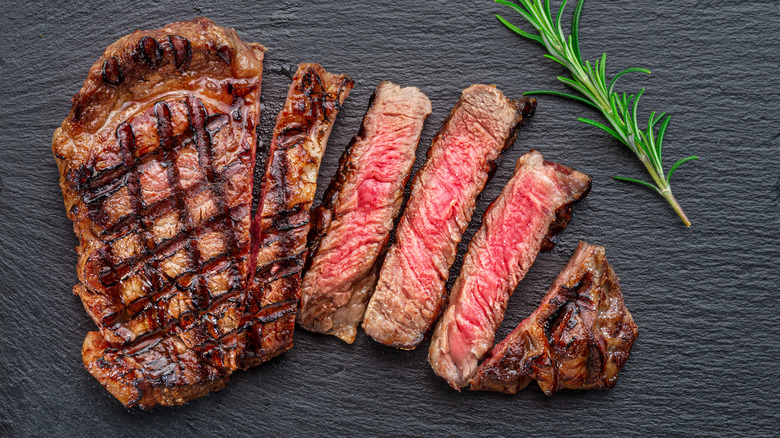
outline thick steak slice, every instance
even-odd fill
[[[431,112],[431,103],[421,91],[414,87],[402,88],[389,82],[380,82],[372,96],[359,133],[350,143],[341,159],[339,171],[333,179],[325,195],[323,203],[313,215],[315,224],[310,235],[310,252],[311,266],[305,274],[301,290],[301,304],[297,319],[299,325],[307,330],[334,335],[349,343],[354,341],[358,326],[363,317],[367,301],[375,285],[379,268],[393,225],[402,203],[405,185],[411,170],[424,121]]]
[[[489,358],[482,363],[471,383],[471,389],[496,391],[514,394],[525,387],[532,380],[536,380],[543,391],[549,395],[560,389],[600,389],[613,387],[617,381],[618,373],[628,358],[632,346],[637,336],[637,327],[625,304],[618,278],[606,258],[604,248],[581,242],[567,265],[560,273],[537,309],[501,342],[494,347]]]
[[[82,350],[85,367],[125,405],[149,408],[157,404],[180,404],[224,386],[226,377],[236,368],[238,324],[243,311],[249,260],[251,196],[264,46],[242,42],[234,32],[204,18],[171,24],[161,29],[135,32],[113,43],[90,70],[81,90],[74,96],[72,110],[53,137],[53,150],[60,172],[67,213],[79,239],[78,283],[74,290],[101,331],[88,333]]]
[[[240,366],[246,368],[282,353],[292,347],[295,316],[300,296],[301,272],[307,253],[307,235],[310,229],[310,209],[315,195],[317,178],[322,157],[334,122],[342,104],[355,83],[348,75],[329,74],[319,64],[300,64],[293,79],[284,108],[278,115],[272,141],[266,160],[266,167],[257,212],[254,219],[251,269],[255,273],[247,294],[246,311],[241,325],[247,328],[245,346],[238,357]]]
[[[477,369],[478,363],[493,345],[495,333],[502,321],[509,297],[533,264],[544,242],[565,227],[571,216],[571,205],[587,194],[592,183],[590,177],[565,166],[543,160],[542,154],[533,150],[518,159],[513,177],[485,213],[481,227],[471,241],[459,275],[450,294],[448,305],[433,334],[428,359],[436,374],[446,379],[453,388],[458,389],[466,385]]]
[[[381,270],[375,291],[368,305],[363,324],[366,333],[385,345],[411,350],[421,342],[440,312],[444,301],[449,270],[455,258],[457,245],[471,218],[478,195],[486,183],[500,153],[514,142],[518,128],[526,117],[533,113],[536,103],[533,99],[511,100],[493,86],[473,85],[463,91],[462,96],[433,140],[425,164],[415,177],[409,201],[398,227],[396,241],[389,250]]]

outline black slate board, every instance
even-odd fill
[[[76,240],[65,214],[49,142],[92,63],[112,41],[138,28],[156,28],[173,21],[204,15],[269,48],[264,79],[263,133],[265,142],[297,61],[317,61],[333,72],[352,74],[357,83],[334,128],[320,176],[321,187],[331,178],[343,148],[358,128],[371,91],[381,79],[419,87],[431,98],[434,110],[425,128],[417,162],[419,168],[431,139],[463,88],[473,83],[493,83],[513,98],[530,89],[561,88],[553,78],[563,72],[534,44],[511,34],[492,15],[514,13],[488,1],[269,1],[253,6],[202,1],[158,1],[146,6],[102,0],[80,4],[65,2],[3,4],[0,20],[0,134],[0,436],[471,435],[764,435],[778,434],[779,272],[780,205],[779,201],[780,103],[780,1],[593,0],[586,3],[581,29],[583,55],[590,60],[607,51],[609,73],[634,64],[649,67],[654,75],[627,77],[620,88],[630,92],[646,86],[643,115],[655,108],[673,114],[665,149],[667,166],[688,153],[703,158],[680,169],[673,179],[674,191],[694,224],[687,230],[658,195],[611,179],[614,174],[645,177],[637,161],[607,135],[575,121],[575,116],[597,116],[579,104],[553,98],[540,99],[537,115],[523,131],[480,198],[475,217],[459,249],[462,254],[485,209],[510,177],[516,158],[533,146],[548,157],[594,175],[593,192],[581,205],[554,252],[543,254],[512,298],[499,339],[533,309],[580,239],[606,246],[641,334],[615,388],[609,391],[563,392],[547,398],[534,386],[515,396],[452,391],[426,364],[427,342],[414,353],[379,347],[361,333],[353,345],[298,330],[295,349],[263,366],[235,374],[225,390],[180,407],[143,412],[123,408],[82,368],[80,345],[93,325],[70,289],[75,282]]]

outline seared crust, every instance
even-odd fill
[[[604,248],[581,242],[569,262],[556,279],[538,309],[521,323],[510,335],[494,347],[489,358],[482,363],[476,375],[471,381],[471,389],[496,391],[514,394],[525,387],[532,380],[536,380],[543,391],[549,395],[560,389],[600,389],[613,387],[617,381],[618,373],[628,358],[638,332],[632,317],[625,304],[618,278],[606,258]]]
[[[273,139],[269,148],[257,212],[253,221],[252,258],[250,269],[254,274],[247,293],[246,310],[242,323],[248,331],[238,358],[240,368],[250,367],[292,348],[295,317],[300,297],[301,273],[307,254],[307,235],[310,229],[310,210],[316,190],[318,172],[331,130],[341,106],[354,85],[354,81],[347,75],[329,74],[318,64],[300,64],[291,84],[285,105],[277,118]]]
[[[53,149],[60,173],[67,214],[79,239],[77,270],[80,282],[73,288],[101,332],[91,332],[85,341],[83,356],[86,368],[125,405],[150,408],[158,404],[180,404],[224,386],[225,380],[236,367],[236,339],[242,335],[238,322],[243,314],[248,270],[252,180],[264,46],[242,42],[232,29],[223,28],[202,17],[192,21],[173,23],[159,30],[137,31],[112,44],[90,70],[82,88],[74,97],[71,112],[53,136]]]

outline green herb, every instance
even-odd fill
[[[561,64],[570,71],[572,78],[558,76],[559,80],[580,93],[583,97],[555,91],[533,91],[524,94],[546,94],[570,98],[588,105],[600,111],[610,126],[589,119],[577,118],[582,122],[600,128],[613,136],[634,152],[647,169],[654,183],[626,177],[614,176],[615,179],[636,183],[656,191],[669,202],[687,227],[691,223],[672,194],[669,181],[674,171],[682,164],[699,157],[691,156],[678,160],[665,176],[663,169],[661,154],[663,137],[670,120],[664,113],[657,115],[651,112],[646,130],[640,130],[637,119],[637,108],[644,89],[636,95],[619,94],[614,91],[615,83],[622,75],[632,72],[650,73],[648,69],[634,67],[626,69],[616,75],[607,84],[605,73],[606,53],[592,65],[589,61],[582,62],[579,46],[578,29],[584,0],[578,0],[572,19],[571,34],[568,38],[564,35],[561,20],[567,0],[563,1],[553,21],[549,0],[517,0],[518,4],[503,0],[494,0],[511,8],[527,20],[540,34],[533,34],[518,28],[499,15],[498,20],[517,34],[543,45],[549,53],[544,56]]]

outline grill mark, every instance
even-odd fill
[[[173,53],[176,67],[180,72],[187,70],[191,61],[192,55],[192,49],[190,41],[182,36],[174,35],[170,35],[169,38],[170,45]]]
[[[179,168],[173,164],[167,168],[166,175],[170,187],[174,195],[174,201],[179,220],[185,226],[179,241],[187,239],[184,246],[190,260],[189,268],[176,279],[186,274],[191,274],[199,258],[197,250],[188,237],[191,233],[193,225],[182,192]],[[158,136],[160,143],[160,147],[164,152],[166,162],[172,163],[177,156],[176,139],[173,134],[173,128],[170,107],[162,101],[155,104],[154,111],[157,118],[158,130]],[[191,301],[199,308],[203,303],[200,294],[195,294],[190,286],[185,289],[191,297]],[[190,284],[198,284],[198,273],[194,273],[194,277]],[[181,289],[179,282],[175,282],[177,288]]]
[[[136,164],[132,152],[135,142],[135,136],[131,125],[127,122],[123,122],[116,129],[116,136],[124,166],[131,170]],[[128,172],[126,178],[122,178],[120,186],[126,186],[130,200],[131,206],[136,216],[141,209],[140,188],[139,180],[137,171],[133,172]],[[101,260],[104,266],[109,267],[108,277],[108,281],[112,286],[117,284],[119,280],[114,280],[122,277],[125,273],[119,270],[120,267],[113,268],[116,263],[116,259],[112,245],[106,244],[105,249],[101,254]],[[100,216],[105,218],[105,212],[101,203],[87,204],[88,211],[92,217],[97,210],[101,212]],[[105,270],[100,276],[100,280],[104,286],[111,287],[104,282],[106,275]],[[113,288],[108,291],[112,297],[116,297],[117,293],[117,289]],[[139,220],[136,225],[143,228],[143,222]],[[146,251],[145,244],[143,250]]]
[[[300,271],[302,267],[302,259],[308,251],[305,249],[297,253],[287,257],[277,259],[272,262],[257,267],[257,276],[259,276],[263,285],[269,284],[281,278],[289,277]],[[278,268],[272,274],[273,268]]]
[[[167,323],[158,325],[156,329],[140,334],[134,341],[125,348],[130,349],[168,335],[173,333],[177,326],[184,330],[191,328],[200,318],[194,311],[188,311],[181,314],[178,319],[173,319]],[[250,323],[255,321],[259,318],[263,318],[262,323],[271,322],[288,313],[295,310],[294,301],[289,300],[267,305],[261,308],[256,312],[251,314],[251,319]],[[129,316],[124,312],[123,314],[115,314],[113,319],[105,319],[110,322],[106,326],[113,325],[118,326],[129,321],[137,315]],[[227,293],[212,300],[211,307],[216,308],[228,301],[236,301],[236,294]],[[243,323],[237,328],[223,335],[220,339],[233,335],[238,331],[243,331],[247,328]],[[215,341],[206,341],[200,346],[216,345]],[[157,302],[162,296],[158,296],[150,301]],[[147,298],[140,298],[136,301],[143,301]],[[210,364],[212,361],[203,357]],[[160,295],[162,295],[168,291],[163,291]],[[141,307],[144,304],[136,304]],[[203,314],[204,318],[209,315]]]
[[[119,266],[126,266],[124,265],[136,266],[154,261],[165,259],[186,245],[190,240],[194,240],[203,236],[206,232],[214,230],[218,226],[224,226],[220,223],[224,220],[224,214],[217,214],[204,223],[196,229],[189,232],[184,230],[171,238],[163,241],[156,247],[154,252],[148,252],[143,255],[129,258],[123,261]],[[115,279],[114,282],[104,281],[102,277],[101,281],[107,287],[113,286],[115,282],[121,280],[121,277]],[[101,275],[101,277],[106,276],[110,275],[112,270],[107,268]]]
[[[163,50],[158,41],[150,36],[145,36],[139,41],[138,48],[138,53],[140,57],[149,67],[154,68],[158,67],[161,64],[163,56]]]
[[[104,236],[118,230],[120,235],[114,237],[113,241],[127,234],[135,224],[141,225],[149,240],[153,240],[141,218],[149,217],[155,218],[169,212],[175,206],[185,230],[172,238],[164,240],[156,247],[153,254],[145,250],[143,255],[130,258],[117,264],[111,247],[107,246],[101,254],[103,266],[112,267],[101,272],[100,281],[107,287],[114,287],[124,278],[133,272],[140,270],[155,283],[150,289],[162,295],[165,281],[179,290],[188,292],[194,305],[201,310],[210,308],[210,294],[200,274],[209,268],[217,266],[236,253],[237,241],[233,227],[228,222],[233,211],[241,208],[228,209],[221,185],[215,183],[215,176],[211,160],[211,137],[205,126],[207,120],[214,131],[221,129],[229,120],[225,115],[218,114],[207,119],[203,103],[197,100],[194,112],[192,103],[187,102],[191,133],[195,138],[199,153],[199,163],[206,173],[213,190],[218,210],[229,212],[211,217],[198,230],[193,230],[192,220],[186,207],[185,196],[202,191],[206,185],[202,183],[186,191],[182,190],[178,168],[172,164],[176,155],[178,138],[173,136],[173,131],[170,108],[163,100],[155,104],[154,110],[157,121],[161,155],[149,158],[160,158],[167,168],[166,174],[174,196],[158,202],[145,209],[140,205],[140,187],[136,170],[140,161],[132,156],[134,141],[133,127],[123,125],[117,134],[123,158],[123,168],[118,167],[93,179],[92,184],[96,185],[119,173],[121,181],[128,185],[129,192],[136,195],[131,200],[133,212],[105,231]],[[226,252],[215,256],[198,266],[200,255],[194,239],[214,229],[219,229],[226,233],[229,242]],[[191,266],[172,280],[151,265],[159,265],[159,261],[169,257],[182,248],[186,248]],[[229,264],[232,274],[229,281],[229,291],[221,297],[229,298],[235,294],[240,282],[237,265]],[[137,316],[135,301],[123,315],[113,315],[114,325],[121,319],[126,321]],[[195,276],[188,287],[182,287],[180,280],[187,276]],[[231,166],[231,174],[239,170],[237,166]],[[158,315],[158,324],[162,325],[162,316]]]
[[[123,82],[124,77],[119,60],[115,55],[105,61],[102,68],[102,78],[105,83],[113,85],[118,85]]]
[[[227,199],[224,189],[224,182],[215,173],[212,156],[212,142],[213,134],[224,126],[229,121],[229,117],[225,114],[212,115],[211,119],[207,117],[205,107],[200,99],[190,99],[188,106],[190,114],[191,123],[194,122],[193,129],[199,156],[199,163],[206,172],[206,176],[211,188],[218,211],[229,211],[227,204]],[[221,228],[226,240],[225,254],[235,255],[239,249],[235,229],[235,224],[229,214],[224,214]],[[231,264],[232,273],[229,282],[229,286],[232,290],[240,285],[240,275],[236,264]]]

